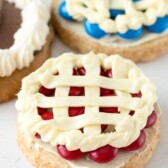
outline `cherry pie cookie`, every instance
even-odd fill
[[[133,62],[123,58],[118,55],[107,56],[104,54],[95,54],[92,52],[85,55],[77,55],[70,53],[65,54],[57,58],[50,59],[39,69],[22,80],[22,88],[18,95],[16,106],[19,112],[17,127],[17,138],[18,144],[28,159],[35,167],[46,168],[61,168],[65,167],[94,168],[118,168],[143,167],[151,157],[159,141],[160,127],[160,111],[157,104],[156,88]]]
[[[55,23],[55,27],[59,35],[65,44],[78,51],[82,53],[86,53],[90,51],[93,51],[97,53],[106,53],[107,55],[116,54],[120,54],[127,58],[131,59],[136,62],[143,61],[147,61],[152,60],[157,57],[168,51],[168,1],[166,0],[98,0],[53,0],[53,18]]]
[[[0,92],[1,94],[0,99],[0,103],[8,100],[15,97],[21,86],[21,82],[22,78],[26,76],[33,71],[39,67],[50,55],[50,47],[54,34],[50,22],[50,10],[51,4],[45,4],[44,2],[37,0],[3,0],[5,1],[0,0]]]

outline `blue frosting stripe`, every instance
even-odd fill
[[[63,1],[59,7],[59,11],[58,11],[60,16],[65,19],[68,20],[72,21],[73,19],[73,17],[69,15],[69,14],[66,8],[66,1]]]
[[[107,33],[102,30],[99,26],[98,24],[93,24],[88,21],[88,19],[85,19],[84,24],[85,31],[91,36],[98,39],[101,38],[107,34]]]
[[[143,25],[142,27],[137,30],[132,30],[130,28],[127,32],[122,34],[123,33],[118,33],[116,34],[122,38],[128,39],[131,40],[139,38],[143,33],[144,29]]]
[[[161,33],[167,29],[168,29],[168,14],[167,16],[161,17],[159,17],[153,25],[145,27],[149,30],[149,31],[157,33]]]

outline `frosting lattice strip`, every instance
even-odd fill
[[[107,113],[103,113],[91,112],[92,113],[87,113],[79,116],[71,117],[65,117],[55,118],[54,120],[50,121],[49,121],[44,122],[45,125],[48,122],[48,124],[52,124],[56,129],[61,130],[66,130],[64,131],[71,130],[76,130],[84,127],[90,125],[98,125],[103,124],[116,125],[116,126],[120,123],[125,122],[129,123],[129,128],[133,127],[132,121],[134,120],[129,115],[125,114],[114,114],[112,115]],[[43,125],[42,123],[41,125]],[[65,123],[67,124],[64,124]]]
[[[114,79],[101,76],[95,76],[91,75],[83,76],[71,76],[67,75],[61,76],[55,76],[47,73],[41,78],[41,82],[45,87],[49,88],[53,88],[61,86],[95,86],[110,89],[122,90],[122,91],[134,93],[138,93],[140,90],[141,85],[140,80],[126,79]],[[123,84],[124,82],[124,86]]]
[[[98,98],[92,97],[81,96],[65,97],[47,97],[39,93],[35,95],[35,102],[38,107],[48,108],[55,107],[75,107],[88,106],[111,107],[121,107],[126,108],[132,110],[136,110],[141,107],[142,107],[144,103],[142,99],[129,97],[123,97],[125,96],[118,97],[114,96],[102,97],[96,97]]]

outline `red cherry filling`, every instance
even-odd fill
[[[84,114],[84,109],[86,108],[82,107],[69,107],[68,111],[69,113],[70,118],[71,117],[80,115]]]
[[[140,134],[137,140],[136,140],[131,144],[128,146],[121,149],[123,149],[127,151],[131,151],[139,149],[143,146],[146,140],[146,135],[144,130],[141,130]]]
[[[114,94],[114,90],[102,88],[100,88],[100,95],[102,96],[106,96],[108,94]],[[104,72],[104,76],[109,77],[107,78],[112,78],[113,77],[112,72],[111,68],[110,70],[109,68],[108,70]]]
[[[77,71],[74,67],[73,70],[73,75],[77,75]]]
[[[53,119],[53,113],[51,112],[44,112],[41,116],[43,120],[49,120]]]
[[[103,68],[101,66],[100,74],[101,76],[105,76],[105,72]]]
[[[51,96],[53,93],[54,95],[55,89],[49,89],[43,86],[41,86],[39,90],[39,94],[40,93],[46,96]],[[53,75],[59,75],[59,72],[58,72]]]
[[[40,90],[39,88],[39,93],[40,93],[46,96],[50,96],[50,95],[54,94],[55,90],[56,89],[48,89],[43,86],[41,86]]]
[[[133,96],[131,97],[136,97],[141,98],[142,97],[142,93],[140,92],[135,94],[130,94]]]
[[[35,136],[36,138],[41,139],[41,135],[38,133],[36,133]]]
[[[106,96],[108,94],[114,94],[114,91],[110,89],[100,88],[100,95],[102,96]],[[112,78],[112,70],[110,69],[106,71],[105,71],[103,76],[105,76],[111,78]]]
[[[133,116],[135,112],[136,111],[130,111],[129,115]]]
[[[100,111],[102,112],[109,113],[118,113],[118,108],[116,107],[100,107]]]
[[[110,89],[100,88],[100,95],[102,96],[106,96],[108,94],[113,94],[114,92],[114,91]]]
[[[84,94],[84,87],[70,87],[69,96],[80,96]]]
[[[57,147],[57,151],[59,155],[63,158],[67,160],[75,160],[80,158],[85,154],[83,153],[79,150],[71,151],[67,150],[66,146],[62,145],[58,145]]]
[[[107,77],[112,78],[113,77],[112,72],[112,70],[110,69],[108,70],[106,70],[105,75]]]
[[[83,66],[82,68],[78,68],[77,70],[79,75],[80,75],[84,76],[86,72],[85,68]]]
[[[108,125],[102,124],[101,127],[101,132],[103,132],[107,129]]]
[[[106,163],[114,159],[116,156],[118,152],[118,149],[113,147],[109,145],[107,145],[105,146],[100,148],[93,151],[89,152],[88,153],[89,158],[94,161],[100,163]]]
[[[38,110],[38,114],[41,115],[46,111],[47,111],[47,109],[39,107],[37,108]]]
[[[68,112],[70,117],[72,117],[84,114],[84,112],[85,108],[83,107],[69,107]],[[83,132],[83,128],[79,129]]]
[[[84,87],[72,87],[74,86],[70,87],[69,96],[80,96],[84,94]],[[77,70],[75,69],[73,69],[73,75],[77,75]]]
[[[153,111],[151,115],[148,117],[147,122],[145,128],[148,128],[154,125],[157,119],[157,115],[155,111]]]

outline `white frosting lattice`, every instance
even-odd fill
[[[20,112],[19,119],[22,126],[30,137],[34,138],[35,133],[37,132],[41,135],[42,141],[51,143],[54,146],[58,144],[66,145],[69,150],[75,150],[80,148],[82,152],[90,151],[106,145],[108,144],[118,148],[126,146],[136,140],[140,133],[140,130],[143,129],[146,124],[148,116],[152,113],[154,104],[156,101],[156,90],[152,83],[148,80],[136,66],[134,63],[117,55],[108,57],[106,55],[102,54],[95,55],[93,52],[86,55],[77,55],[69,53],[63,55],[58,58],[48,60],[39,70],[26,77],[23,81],[22,89],[18,96],[17,107]],[[37,107],[48,108],[53,108],[54,120],[44,121],[38,114]],[[68,107],[85,107],[85,114],[73,117],[69,117],[68,112]],[[69,92],[70,86],[84,87],[85,93],[83,96],[69,96]],[[39,88],[42,85],[49,89],[57,88],[53,96],[47,97],[38,92]],[[100,87],[114,90],[116,95],[117,96],[100,96]],[[104,113],[99,111],[99,107],[118,107],[119,113]],[[112,69],[113,78],[111,78],[100,76],[100,70],[102,66],[104,70]],[[101,125],[106,124],[114,126],[115,130],[108,133],[101,133]],[[73,68],[85,68],[86,72],[85,76],[73,76]],[[140,91],[143,97],[139,98],[132,97],[131,94],[139,93]],[[130,111],[135,111],[134,116],[129,115]],[[60,75],[54,75],[57,71]],[[84,128],[82,133],[79,129]]]

